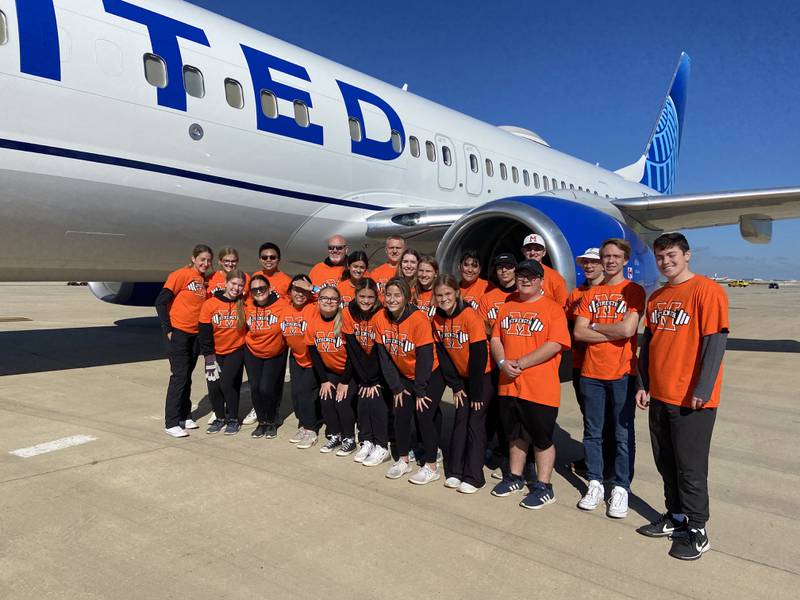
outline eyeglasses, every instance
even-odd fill
[[[251,293],[256,294],[258,294],[267,293],[267,292],[269,288],[266,286],[260,286],[256,287],[252,287],[251,289]]]
[[[260,258],[262,260],[278,260],[278,256],[276,255],[261,255]]]
[[[239,262],[238,259],[224,259],[220,261],[223,264],[236,264]]]
[[[537,275],[529,274],[516,274],[516,279],[526,281],[532,281],[537,279],[541,279],[541,277]]]
[[[347,247],[344,245],[329,245],[328,247],[328,251],[341,251],[345,249]]]
[[[319,302],[324,303],[337,303],[339,302],[339,298],[337,297],[319,297]]]
[[[502,265],[498,265],[495,267],[497,271],[511,271],[515,270],[516,267],[506,264],[500,264]]]

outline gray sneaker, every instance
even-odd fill
[[[433,470],[426,464],[417,471],[414,475],[409,478],[409,482],[418,485],[424,485],[433,481],[440,479],[439,469]]]
[[[303,437],[296,443],[296,448],[301,449],[307,449],[312,447],[317,443],[318,437],[316,433],[312,430],[304,430]]]
[[[290,443],[295,444],[299,443],[303,438],[304,435],[306,431],[303,427],[300,427],[296,432],[289,440]]]
[[[399,458],[390,468],[387,472],[385,476],[390,479],[398,479],[407,473],[411,472],[412,468],[409,463],[406,462]]]

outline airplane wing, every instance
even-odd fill
[[[663,195],[612,200],[613,204],[626,216],[653,231],[669,231],[722,225],[739,224],[742,236],[752,243],[766,243],[770,241],[772,220],[800,218],[800,187],[756,190],[678,195]]]

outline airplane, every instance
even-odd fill
[[[401,234],[419,250],[437,254],[443,271],[454,271],[461,250],[475,247],[486,260],[501,250],[517,252],[524,235],[534,230],[546,240],[549,262],[573,286],[582,282],[573,257],[607,237],[624,237],[634,246],[626,275],[652,291],[659,277],[648,243],[662,231],[738,223],[746,241],[768,243],[773,219],[800,218],[800,187],[673,196],[687,97],[691,58],[682,53],[644,153],[635,163],[612,172],[554,149],[536,133],[522,128],[488,124],[427,100],[221,16],[180,0],[0,0],[0,214],[2,221],[0,281],[85,280],[99,299],[118,304],[151,305],[167,274],[186,261],[195,243],[253,249],[253,256],[243,255],[242,267],[255,266],[255,249],[267,239],[282,247],[282,271],[304,272],[325,253],[322,240],[337,232],[378,260],[386,235]]]

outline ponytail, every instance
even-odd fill
[[[246,317],[244,307],[244,287],[242,293],[236,301],[237,324],[237,328],[242,329],[246,329]],[[226,282],[230,281],[231,279],[238,278],[242,280],[244,284],[247,280],[246,274],[240,270],[233,270],[226,274]]]

